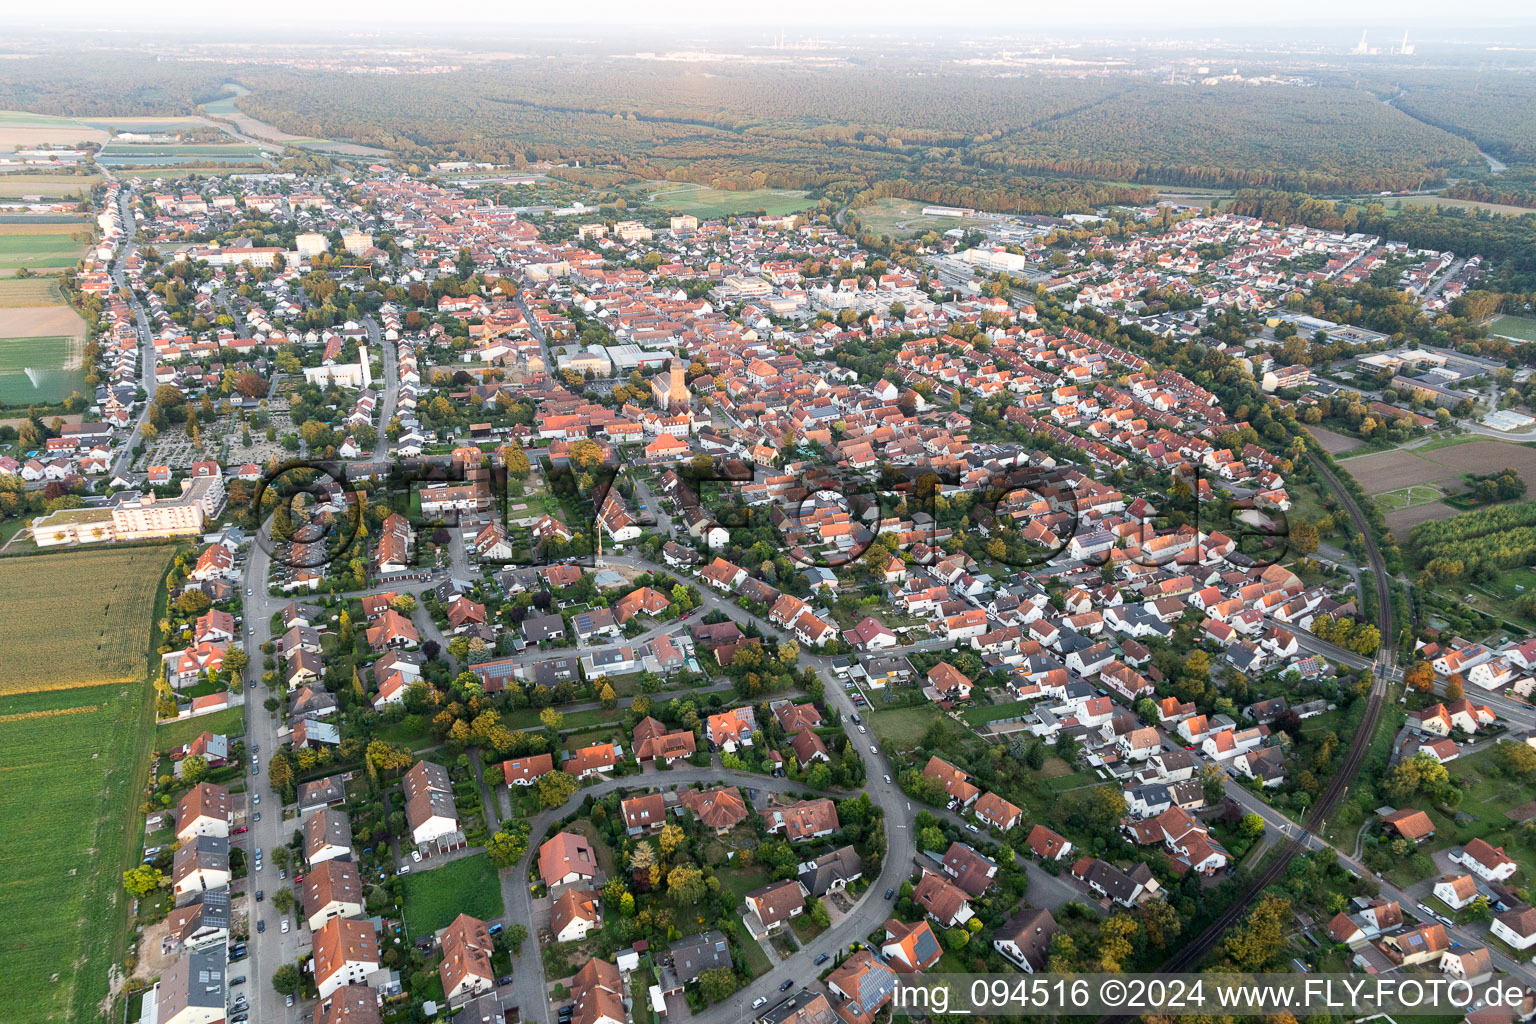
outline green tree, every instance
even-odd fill
[[[294,906],[294,896],[290,887],[282,887],[273,894],[272,904],[278,913],[286,915]]]
[[[569,773],[555,769],[539,777],[535,787],[543,807],[552,808],[562,806],[578,789],[577,779]]]
[[[275,970],[271,978],[273,987],[281,995],[296,995],[299,991],[302,979],[299,969],[296,965],[289,963],[284,963]]]
[[[181,760],[181,776],[183,781],[194,786],[207,775],[208,765],[206,758],[200,755],[189,755]]]
[[[160,870],[146,864],[142,864],[134,868],[123,872],[123,884],[126,891],[137,898],[142,898],[160,887],[164,882],[164,876]]]
[[[701,995],[707,1004],[718,1003],[730,997],[739,987],[738,977],[732,969],[725,967],[707,969],[700,972],[697,978]]]
[[[489,858],[499,869],[515,866],[528,850],[530,835],[530,827],[527,822],[505,823],[487,842],[486,847]]]

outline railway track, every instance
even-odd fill
[[[1159,973],[1186,973],[1199,964],[1225,933],[1240,920],[1266,888],[1279,880],[1295,857],[1304,851],[1303,841],[1320,830],[1343,799],[1365,757],[1385,703],[1394,657],[1390,641],[1394,636],[1389,576],[1362,509],[1332,471],[1320,459],[1308,454],[1310,464],[1344,504],[1359,533],[1364,537],[1367,555],[1377,588],[1377,623],[1382,641],[1373,670],[1374,677],[1365,714],[1340,767],[1316,802],[1306,820],[1301,838],[1287,839],[1253,879],[1246,890],[1223,913],[1164,963]],[[1133,1019],[1128,1016],[1105,1017],[1100,1024],[1116,1024]]]

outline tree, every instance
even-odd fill
[[[1225,790],[1225,781],[1221,769],[1214,765],[1207,765],[1201,771],[1200,775],[1204,799],[1207,805],[1212,806],[1218,803],[1224,798]]]
[[[932,851],[948,849],[949,842],[942,829],[936,826],[929,826],[922,829],[919,834],[919,841],[922,849]]]
[[[181,760],[181,776],[183,781],[189,784],[194,785],[200,781],[207,775],[208,765],[206,758],[200,755],[190,755]]]
[[[279,966],[272,975],[272,986],[279,994],[288,995],[297,995],[302,981],[302,977],[297,966],[290,963],[286,963]]]
[[[577,779],[569,773],[555,769],[540,776],[535,785],[542,807],[553,808],[563,805],[578,789]]]
[[[1256,813],[1249,813],[1244,815],[1239,824],[1239,834],[1250,841],[1256,841],[1263,835],[1266,827],[1263,817]]]
[[[1273,962],[1285,947],[1289,938],[1286,927],[1290,914],[1290,900],[1271,894],[1265,894],[1253,909],[1245,922],[1227,936],[1224,944],[1227,954],[1242,971],[1257,971]]]
[[[272,755],[268,763],[269,781],[273,788],[280,791],[285,791],[293,785],[293,771],[291,762],[285,753],[280,751]]]
[[[1435,675],[1433,667],[1429,662],[1420,660],[1414,662],[1405,672],[1404,677],[1406,684],[1417,692],[1428,693],[1432,691]]]
[[[685,843],[686,837],[681,827],[674,823],[668,823],[663,826],[659,836],[659,843],[661,851],[664,857],[669,858]]]
[[[564,715],[560,712],[551,707],[546,707],[540,713],[540,720],[544,727],[553,731],[559,731],[564,720]]]
[[[673,868],[667,875],[667,889],[669,894],[680,903],[695,904],[705,896],[707,888],[702,872],[696,867],[684,864]]]
[[[527,822],[507,823],[487,841],[486,847],[489,858],[498,868],[506,868],[514,866],[519,862],[527,851],[529,845],[530,827]]]
[[[294,896],[291,887],[282,887],[273,894],[273,905],[279,914],[286,914],[294,907]]]
[[[1511,778],[1529,780],[1536,776],[1536,752],[1528,744],[1520,742],[1507,742],[1495,745],[1495,753],[1500,769]]]
[[[730,997],[738,988],[738,978],[731,968],[721,967],[702,970],[697,977],[700,993],[707,1004],[718,1003]]]
[[[160,870],[146,864],[142,864],[134,868],[123,872],[123,884],[126,891],[137,898],[142,898],[160,887],[164,882],[164,876]]]

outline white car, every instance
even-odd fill
[[[878,747],[872,744],[870,747],[870,752],[873,754],[878,754]]]
[[[861,724],[858,726],[858,730],[861,734],[865,734],[867,731],[865,726]]]
[[[281,923],[281,932],[285,934],[289,931],[290,925],[289,919],[284,918]]]
[[[759,997],[753,1001],[752,1006],[753,1010],[759,1008],[766,1004],[768,998],[764,997]]]
[[[890,775],[887,774],[883,776],[883,781],[887,784],[891,784],[892,780]]]
[[[419,850],[413,850],[411,854],[413,862],[421,862],[421,854]]]
[[[252,794],[252,805],[259,805],[260,801],[260,794]]]

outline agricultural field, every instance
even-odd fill
[[[135,862],[141,829],[137,806],[149,766],[145,753],[153,726],[152,690],[137,682],[0,696],[0,826],[6,837],[6,904],[14,911],[0,916],[0,961],[7,965],[7,983],[0,992],[0,1021],[87,1022],[107,1014],[110,967],[122,961],[130,905],[121,887],[121,873]],[[146,608],[133,636],[143,637],[150,611]],[[11,645],[12,650],[36,649],[36,642]],[[139,649],[136,660],[142,674],[144,651]],[[32,558],[7,561],[48,561]]]
[[[104,148],[98,156],[97,162],[107,167],[137,167],[155,165],[171,165],[200,161],[216,161],[232,163],[250,163],[258,160],[261,151],[258,147],[246,144],[215,145],[211,144],[185,145],[114,144]]]
[[[0,278],[0,309],[21,309],[63,305],[65,301],[56,277],[36,277],[28,279]]]
[[[86,251],[86,245],[70,238],[75,228],[71,225],[55,225],[66,230],[56,233],[24,232],[11,230],[15,225],[6,225],[0,232],[0,273],[25,267],[34,270],[54,270],[72,267]]]
[[[1528,342],[1536,342],[1536,319],[1516,316],[1501,316],[1494,319],[1489,326],[1489,333]]]
[[[1513,442],[1459,438],[1450,443],[1389,451],[1349,458],[1345,464],[1362,488],[1385,508],[1388,528],[1399,538],[1406,537],[1409,530],[1418,523],[1455,516],[1458,510],[1442,501],[1427,497],[1431,489],[1450,496],[1462,491],[1464,473],[1488,474],[1510,466],[1529,484],[1536,484],[1536,450]]]
[[[635,187],[645,205],[691,215],[704,219],[761,211],[770,216],[778,216],[803,211],[815,205],[807,200],[805,191],[780,189],[765,189],[741,191],[724,191],[686,183],[650,182]]]
[[[35,196],[50,201],[80,196],[89,197],[92,189],[103,180],[98,176],[61,173],[40,174],[16,172],[0,173],[0,200],[19,201]]]
[[[30,148],[48,144],[70,145],[85,142],[105,142],[109,135],[101,129],[68,117],[59,117],[25,111],[0,111],[0,149]]]
[[[427,935],[450,924],[462,912],[489,922],[498,919],[505,913],[497,871],[483,852],[436,867],[430,866],[430,860],[413,866],[413,872],[399,881],[405,923],[409,933],[416,936]]]
[[[24,405],[36,402],[55,402],[69,397],[71,393],[84,388],[80,338],[76,335],[44,335],[20,337],[6,337],[0,334],[0,404]]]
[[[0,678],[0,694],[69,689],[146,678],[150,627],[163,575],[174,549],[165,545],[137,548],[63,552],[0,559],[0,621],[10,633],[4,646],[10,651],[6,672]],[[49,641],[41,642],[35,631],[45,628]]]
[[[1514,205],[1429,195],[1404,197],[1391,200],[1387,205],[1389,212],[1395,213],[1405,206],[1414,207],[1442,207],[1459,209],[1480,210],[1495,214],[1512,217],[1518,217],[1533,213],[1531,209]]]

